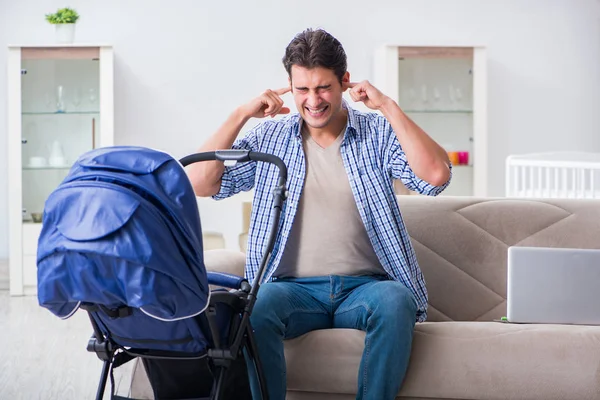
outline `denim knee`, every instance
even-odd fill
[[[417,304],[414,296],[406,286],[400,282],[390,281],[377,282],[370,295],[370,300],[368,306],[370,309],[371,318],[380,319],[389,324],[394,321],[403,321],[408,318],[412,319],[416,321]]]
[[[269,282],[261,285],[250,319],[252,326],[255,330],[259,330],[270,325],[272,327],[272,323],[283,326],[283,325],[281,320],[286,311],[281,308],[285,307],[287,296],[285,288],[279,283]]]

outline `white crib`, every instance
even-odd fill
[[[506,197],[541,198],[600,198],[600,153],[576,152],[554,152],[552,153],[543,153],[519,155],[512,155],[506,158]]]

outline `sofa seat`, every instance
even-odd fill
[[[416,326],[410,365],[406,380],[398,398],[405,399],[449,398],[454,399],[600,399],[600,326],[526,325],[495,322],[425,322]],[[354,399],[357,386],[356,372],[360,362],[365,334],[360,331],[346,329],[317,330],[286,342],[285,346],[288,369],[288,399]],[[303,388],[311,388],[311,393],[303,392]]]

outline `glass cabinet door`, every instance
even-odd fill
[[[445,148],[453,165],[453,174],[451,183],[442,194],[449,195],[486,197],[489,180],[487,101],[488,94],[487,75],[487,48],[479,46],[474,46],[400,45],[387,44],[378,47],[375,52],[374,75],[374,82],[380,90],[396,100],[405,113],[421,127],[438,143]],[[400,182],[395,182],[396,192],[400,194],[413,194]]]
[[[96,147],[99,143],[100,125],[100,68],[98,48],[26,48],[21,51],[21,130],[22,156],[22,202],[24,222],[40,223],[46,198],[64,179],[74,161],[83,153]]]
[[[453,176],[451,184],[442,194],[447,195],[474,195],[473,181],[473,138],[474,134],[473,115],[473,48],[455,48],[433,47],[428,48],[408,47],[399,47],[398,52],[398,103],[411,119],[422,128],[447,151],[453,166]]]

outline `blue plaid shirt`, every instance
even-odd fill
[[[344,100],[343,106],[348,110],[348,124],[340,148],[341,154],[358,210],[376,254],[385,270],[391,278],[406,285],[414,295],[418,307],[417,322],[426,321],[428,297],[424,278],[420,269],[395,196],[392,179],[400,179],[407,188],[426,195],[436,195],[443,191],[450,181],[441,186],[433,186],[416,176],[410,167],[394,131],[388,121],[381,115],[374,113],[364,113],[351,109]],[[300,114],[292,114],[279,120],[264,121],[235,142],[232,148],[268,153],[281,157],[288,169],[288,198],[284,203],[276,242],[263,281],[269,280],[273,275],[279,263],[289,235],[305,179],[306,167],[300,130]],[[240,192],[254,189],[254,196],[248,242],[246,276],[251,282],[255,279],[268,239],[273,201],[272,190],[277,184],[278,168],[268,163],[246,162],[225,168],[220,190],[214,199],[223,199]]]

